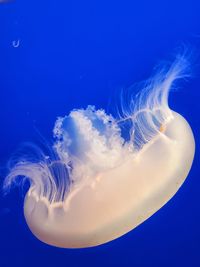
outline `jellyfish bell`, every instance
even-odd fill
[[[64,202],[58,202],[51,204],[44,198],[39,199],[34,190],[29,191],[26,197],[24,209],[26,220],[32,232],[41,240],[49,244],[61,247],[84,247],[93,246],[107,242],[120,236],[129,231],[148,218],[165,204],[176,192],[184,181],[191,166],[194,152],[194,142],[191,130],[184,118],[177,113],[173,113],[173,119],[166,127],[165,133],[162,133],[143,148],[137,156],[132,155],[117,167],[102,172],[95,175],[92,180],[79,185],[81,188],[74,188]]]
[[[24,203],[24,213],[27,224],[34,235],[43,242],[59,247],[70,248],[76,248],[96,246],[115,239],[133,229],[152,215],[171,199],[183,183],[187,176],[192,164],[195,147],[194,138],[190,127],[186,120],[179,114],[171,110],[168,106],[168,92],[176,80],[186,75],[186,61],[184,57],[179,57],[171,66],[160,71],[147,82],[145,87],[134,101],[131,97],[129,107],[122,107],[123,114],[118,119],[114,119],[111,115],[107,115],[103,110],[96,110],[91,105],[86,109],[74,110],[67,116],[57,119],[54,130],[55,142],[53,148],[57,158],[50,159],[41,154],[39,161],[18,161],[5,179],[4,187],[6,191],[13,183],[18,175],[22,175],[30,180],[30,187],[26,195]],[[128,133],[128,139],[122,136],[122,127],[126,124],[125,129]]]

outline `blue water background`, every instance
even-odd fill
[[[6,197],[0,196],[0,267],[42,266],[71,267],[108,267],[200,267],[200,156],[199,144],[200,136],[200,56],[200,2],[192,0],[156,1],[103,1],[52,1],[14,0],[0,5],[0,167],[1,184],[5,171],[4,167],[12,152],[24,141],[38,141],[38,131],[48,140],[52,140],[52,131],[56,117],[65,115],[73,108],[85,107],[89,104],[93,104],[98,108],[112,110],[116,92],[150,76],[153,67],[162,60],[173,58],[176,48],[185,45],[193,49],[196,58],[193,63],[193,78],[180,84],[180,88],[170,94],[170,106],[185,117],[189,122],[194,132],[197,146],[195,160],[191,171],[186,181],[177,194],[157,213],[133,231],[114,241],[95,248],[75,250],[54,248],[39,241],[30,233],[23,216],[23,199],[19,190],[14,190],[12,194]]]

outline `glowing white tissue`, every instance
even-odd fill
[[[4,187],[7,191],[19,175],[23,179],[29,179],[30,187],[26,195],[24,203],[24,212],[27,223],[33,234],[45,243],[60,247],[75,248],[95,246],[112,240],[126,233],[136,227],[162,207],[178,190],[186,178],[191,167],[194,155],[195,145],[192,132],[186,120],[180,115],[169,108],[168,103],[168,92],[177,80],[187,75],[187,63],[184,57],[177,57],[176,61],[169,67],[159,69],[153,77],[147,81],[144,87],[135,99],[131,93],[128,102],[121,107],[121,115],[116,119],[101,110],[97,110],[92,105],[85,109],[72,110],[69,115],[62,118],[57,119],[54,129],[55,142],[53,146],[53,156],[45,154],[38,148],[34,159],[20,159],[11,169],[5,180]]]

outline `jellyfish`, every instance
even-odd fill
[[[187,121],[179,114],[168,107],[168,95],[171,88],[175,88],[179,79],[188,77],[189,66],[187,58],[183,55],[178,55],[172,63],[158,67],[152,76],[148,80],[138,85],[142,88],[135,96],[133,87],[121,94],[120,103],[116,117],[109,115],[102,109],[97,109],[93,106],[89,106],[85,109],[74,109],[67,116],[57,118],[53,131],[54,141],[49,153],[46,153],[35,145],[33,149],[29,146],[26,150],[26,154],[15,159],[4,182],[4,189],[7,193],[13,186],[29,181],[29,187],[26,193],[24,203],[24,217],[32,233],[40,240],[50,245],[66,248],[80,248],[96,246],[115,239],[132,230],[150,217],[168,202],[180,188],[187,176],[192,164],[195,148],[193,133]]]

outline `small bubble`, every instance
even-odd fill
[[[20,39],[16,39],[18,40],[14,40],[12,41],[12,45],[14,48],[18,48],[20,44]]]

